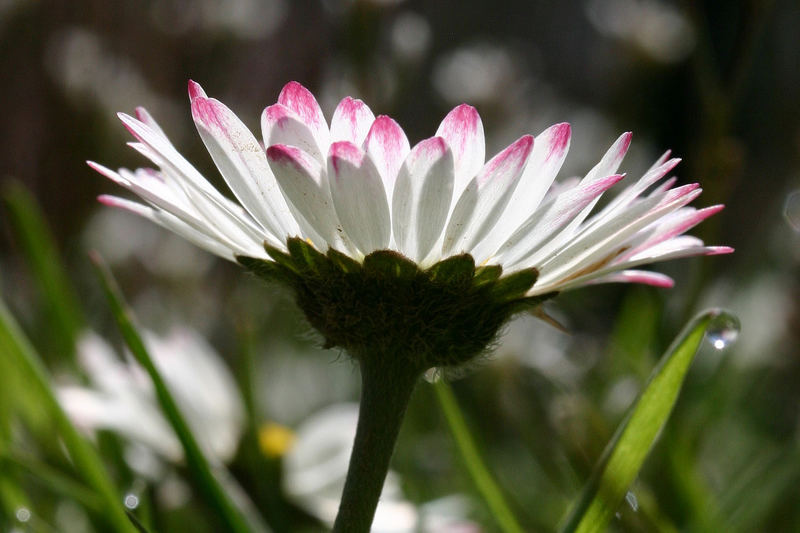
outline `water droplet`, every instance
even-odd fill
[[[18,521],[23,523],[28,522],[31,518],[32,514],[31,514],[30,510],[25,507],[18,507],[15,512],[15,516]]]
[[[139,504],[139,498],[135,494],[129,493],[124,496],[124,503],[125,507],[132,510],[137,508]]]
[[[630,491],[628,491],[625,496],[626,501],[634,512],[637,512],[639,507],[638,501],[634,493]]]
[[[731,313],[720,309],[712,319],[706,331],[706,337],[710,344],[717,350],[723,350],[732,344],[737,340],[741,327],[739,319]]]

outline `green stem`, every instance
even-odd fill
[[[333,533],[367,533],[370,529],[402,421],[412,392],[420,372],[396,363],[399,358],[372,355],[361,359],[362,389],[358,424],[347,476],[338,514],[333,529]]]
[[[481,458],[476,445],[471,436],[457,403],[451,388],[444,381],[440,381],[435,384],[435,388],[439,402],[460,453],[473,480],[501,529],[506,533],[522,533],[523,530],[512,513],[501,492]]]

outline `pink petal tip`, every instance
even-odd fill
[[[477,129],[480,118],[478,112],[474,107],[464,103],[456,107],[449,112],[442,123],[443,129],[442,133],[449,136],[455,133],[462,137],[465,132],[472,132]]]
[[[205,92],[200,85],[196,82],[190,79],[188,82],[188,90],[190,101],[192,101],[197,98],[206,98],[207,96]]]
[[[339,166],[342,161],[344,161],[356,167],[360,167],[365,154],[359,147],[348,141],[339,141],[330,145],[329,155],[335,172],[339,174]]]
[[[569,144],[571,136],[571,125],[565,122],[551,126],[554,130],[551,145],[551,150],[546,157],[549,159],[554,156],[562,154],[566,149]]]
[[[305,123],[313,125],[319,126],[322,118],[320,107],[312,93],[302,85],[295,81],[291,81],[282,88],[277,101],[298,114]]]
[[[122,205],[119,198],[109,195],[100,195],[96,198],[101,204],[112,207],[119,207]]]
[[[301,170],[305,169],[307,165],[307,158],[301,149],[291,146],[281,144],[277,144],[267,148],[266,152],[268,160],[274,163],[287,166],[292,166]]]
[[[712,246],[707,248],[708,249],[705,255],[721,255],[733,253],[736,250],[732,247],[726,246]]]

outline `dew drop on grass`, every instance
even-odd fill
[[[135,494],[129,493],[124,496],[124,504],[126,508],[132,510],[137,508],[139,504],[139,498]]]
[[[25,507],[18,507],[15,512],[15,516],[18,521],[24,523],[28,522],[31,518],[31,514],[30,510]]]
[[[717,350],[724,350],[737,340],[741,327],[739,319],[734,315],[724,310],[720,310],[717,315],[713,317],[706,331],[706,337],[709,343]]]
[[[637,498],[633,492],[628,491],[625,496],[625,500],[634,512],[638,511],[639,506]]]

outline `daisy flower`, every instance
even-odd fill
[[[177,233],[201,247],[224,258],[251,257],[274,260],[264,249],[264,243],[285,253],[289,237],[299,237],[323,253],[332,248],[359,262],[376,250],[395,250],[424,268],[455,255],[469,253],[478,265],[501,265],[506,274],[533,267],[540,275],[529,296],[605,282],[632,282],[671,287],[672,280],[661,274],[636,269],[641,265],[680,257],[729,253],[729,247],[711,246],[683,233],[723,208],[719,205],[700,209],[686,206],[702,192],[697,183],[674,187],[675,179],[662,180],[680,161],[665,154],[640,178],[627,186],[598,213],[592,212],[602,194],[625,177],[617,171],[630,144],[631,133],[623,133],[584,178],[554,182],[570,146],[570,124],[555,124],[535,137],[526,134],[486,162],[483,125],[476,109],[462,103],[444,118],[434,136],[411,146],[402,128],[390,116],[375,116],[363,101],[347,97],[338,104],[329,126],[314,96],[299,83],[291,82],[282,89],[277,101],[261,114],[263,145],[228,107],[207,95],[197,83],[189,82],[192,115],[201,137],[238,203],[221,194],[177,151],[156,121],[141,107],[134,117],[120,112],[119,117],[137,141],[129,145],[150,159],[156,168],[112,170],[91,161],[88,165],[138,195],[146,204],[111,196],[100,196],[101,202],[133,211]]]
[[[362,378],[361,406],[351,463],[333,531],[354,532],[369,530],[405,409],[418,377],[429,368],[461,365],[483,352],[512,314],[535,307],[561,291],[604,282],[632,282],[668,287],[674,282],[665,275],[638,269],[641,265],[680,257],[729,253],[729,247],[709,246],[685,232],[723,207],[688,208],[701,191],[697,184],[675,186],[676,179],[666,177],[679,161],[665,154],[643,175],[598,209],[599,197],[625,177],[617,171],[631,141],[631,133],[622,134],[584,177],[555,182],[570,145],[570,124],[555,124],[535,137],[526,134],[486,161],[483,125],[475,108],[462,103],[444,118],[434,136],[411,145],[402,128],[390,116],[376,116],[363,101],[347,97],[340,102],[328,124],[314,96],[300,84],[291,81],[261,116],[262,144],[231,110],[190,80],[189,91],[193,120],[210,154],[237,202],[218,192],[179,152],[144,108],[119,117],[137,141],[130,145],[153,162],[155,168],[114,171],[91,161],[89,166],[138,195],[145,203],[101,195],[101,202],[133,211],[177,233],[206,250],[239,263],[258,276],[289,286],[309,322],[325,337],[326,346],[344,348],[359,362]]]

